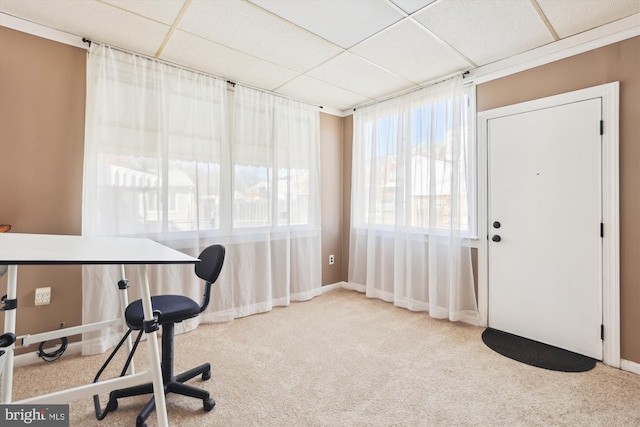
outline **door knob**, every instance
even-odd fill
[[[498,221],[494,221],[492,225],[493,225],[493,227],[497,229],[501,227],[501,223]]]
[[[493,235],[495,236],[492,236],[492,241],[496,242],[500,242],[501,240],[501,236],[497,235]]]

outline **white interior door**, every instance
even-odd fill
[[[600,120],[602,116],[601,97],[489,119],[487,124],[488,140],[488,218],[489,222],[488,279],[488,323],[490,327],[569,350],[601,360],[603,348],[600,332],[602,321],[602,241],[600,231],[602,216]]]

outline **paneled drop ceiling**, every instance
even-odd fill
[[[0,0],[0,12],[50,28],[201,71],[242,84],[278,93],[292,98],[342,111],[412,89],[441,77],[483,66],[625,18],[634,17],[640,26],[640,0]]]

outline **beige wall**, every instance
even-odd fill
[[[86,51],[0,27],[0,223],[11,224],[11,232],[38,233],[81,234],[81,201],[84,124]],[[81,269],[76,266],[26,266],[19,269],[20,286],[18,290],[17,334],[35,333],[57,328],[63,323],[68,327],[81,324]],[[43,286],[52,286],[52,302],[49,306],[34,307],[34,289]],[[5,295],[7,275],[0,279],[0,292]],[[0,325],[4,326],[4,316],[0,316]]]
[[[620,82],[620,236],[621,357],[640,364],[640,173],[640,36],[627,40],[477,86],[477,110],[481,111],[616,81]]]
[[[320,114],[321,142],[321,194],[322,256],[322,285],[333,284],[342,281],[343,255],[343,248],[342,243],[344,232],[342,219],[343,201],[342,133],[343,123],[342,118],[327,114]],[[334,254],[335,264],[329,265],[329,254]]]
[[[343,205],[342,220],[344,233],[342,243],[343,259],[342,278],[343,282],[348,280],[348,268],[349,254],[350,232],[351,198],[351,185],[352,150],[353,132],[353,115],[343,118],[343,149],[342,153],[343,157]]]

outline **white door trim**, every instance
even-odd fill
[[[604,125],[602,140],[602,203],[604,230],[602,254],[603,292],[602,298],[604,334],[603,363],[620,368],[620,308],[619,235],[619,82],[613,82],[607,84],[485,111],[478,113],[478,132],[477,136],[478,146],[478,231],[479,238],[478,253],[478,307],[481,326],[488,326],[488,226],[487,222],[488,208],[488,189],[487,126],[488,120],[510,114],[516,114],[538,109],[596,98],[602,98],[602,110]]]

